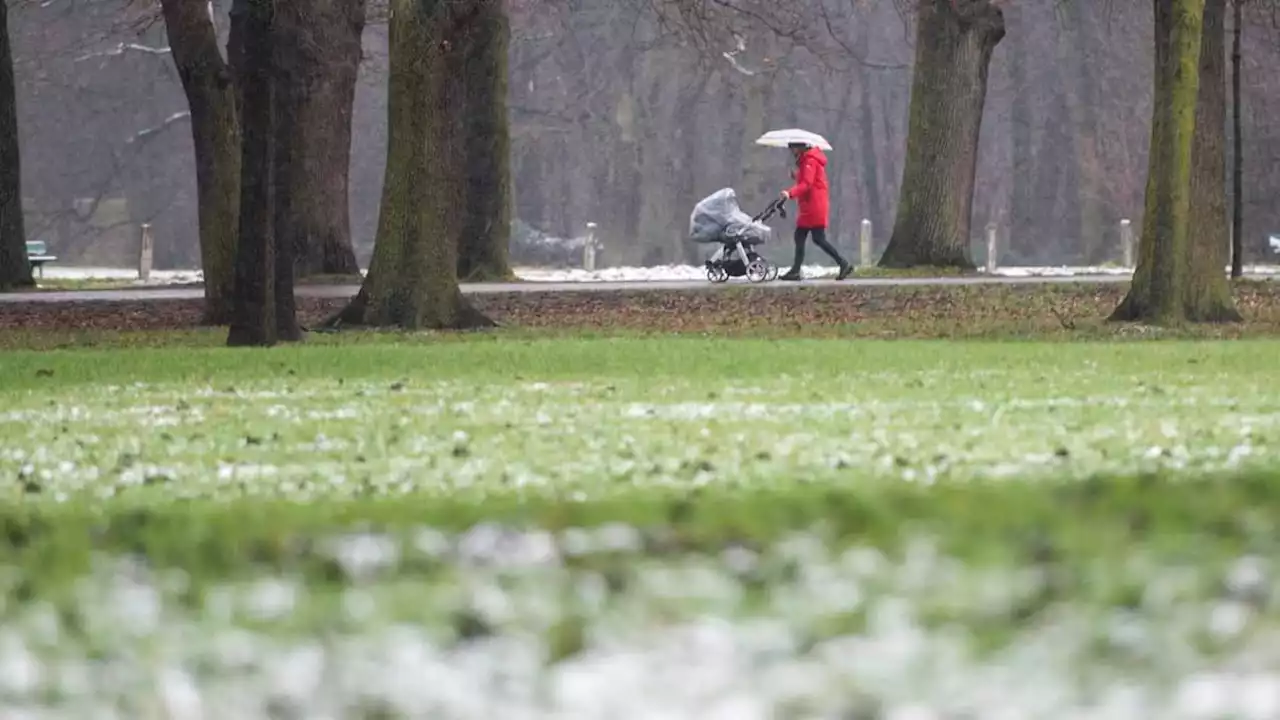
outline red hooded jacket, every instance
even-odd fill
[[[825,169],[827,158],[820,148],[812,147],[807,150],[798,158],[796,170],[793,174],[795,185],[786,191],[789,196],[797,201],[799,208],[796,224],[797,228],[808,229],[826,228],[829,220],[829,202],[828,183]]]

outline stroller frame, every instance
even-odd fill
[[[707,278],[712,283],[723,283],[734,277],[746,276],[749,282],[758,283],[776,280],[779,274],[779,268],[757,253],[754,248],[762,240],[746,240],[738,236],[726,236],[721,239],[721,246],[705,263]],[[753,222],[766,222],[776,214],[786,217],[785,200],[777,198],[761,213],[752,218]]]

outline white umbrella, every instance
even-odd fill
[[[794,143],[801,143],[811,146],[815,146],[825,151],[833,151],[832,145],[823,137],[815,133],[799,129],[784,129],[767,132],[756,141],[757,144],[770,147],[786,147]]]

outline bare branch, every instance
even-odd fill
[[[167,55],[171,53],[171,48],[167,47],[155,47],[147,46],[136,43],[125,43],[121,42],[114,48],[104,51],[86,54],[75,59],[76,63],[91,59],[106,57],[115,57],[123,55],[128,52],[135,52],[157,56]]]
[[[183,120],[189,120],[190,116],[190,111],[183,111],[172,114],[159,124],[155,126],[141,130],[136,133],[126,141],[129,144],[147,141],[157,134],[165,130],[174,124]]]

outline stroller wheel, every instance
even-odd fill
[[[769,280],[770,266],[765,260],[758,258],[749,263],[746,268],[746,274],[749,281],[755,283],[759,283]]]
[[[770,265],[769,268],[767,280],[769,281],[773,281],[777,279],[780,273],[779,267],[774,265]]]
[[[725,282],[730,278],[727,272],[722,266],[716,265],[711,265],[707,267],[706,275],[709,281],[713,283],[721,283]]]

